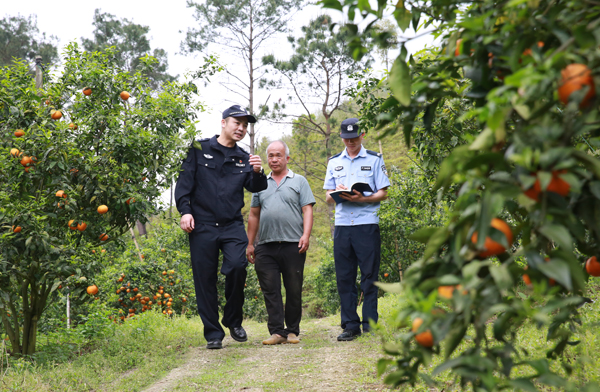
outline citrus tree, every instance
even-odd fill
[[[194,118],[202,106],[194,101],[194,84],[165,83],[161,91],[153,91],[141,68],[136,74],[124,72],[115,65],[113,47],[101,52],[82,52],[75,43],[66,47],[63,71],[58,75],[44,74],[46,81],[42,88],[37,88],[26,63],[17,62],[0,70],[0,317],[14,355],[28,355],[35,351],[38,320],[59,287],[68,286],[72,299],[90,298],[99,292],[92,280],[94,273],[103,267],[103,259],[94,256],[90,248],[116,240],[138,220],[143,221],[156,211],[155,203],[182,161],[177,151],[183,151],[195,135]],[[156,60],[146,56],[141,61],[150,68]]]
[[[596,19],[600,8],[595,2],[530,0],[492,1],[378,1],[375,9],[366,1],[322,0],[324,6],[346,12],[349,19],[394,17],[400,29],[430,27],[443,44],[430,61],[420,62],[409,56],[404,42],[388,78],[391,95],[380,105],[377,130],[403,131],[409,142],[415,125],[426,118],[432,125],[450,100],[459,100],[463,109],[455,122],[475,121],[478,129],[473,137],[463,131],[460,135],[466,143],[453,149],[440,165],[435,188],[459,190],[445,226],[422,229],[412,237],[426,244],[423,256],[407,270],[403,284],[386,288],[396,291],[404,290],[408,306],[398,314],[398,327],[413,326],[383,347],[394,359],[382,359],[378,366],[387,383],[397,386],[422,380],[432,385],[440,372],[451,370],[462,388],[468,386],[477,391],[524,390],[553,387],[563,390],[594,389],[599,386],[568,380],[574,366],[584,366],[584,358],[571,363],[558,359],[576,343],[575,339],[589,274],[600,275],[596,258],[600,251],[600,233],[597,216],[600,212],[600,162],[598,155],[599,101],[595,92],[600,62],[600,27]],[[530,357],[519,338],[519,329],[528,322],[546,329],[549,348],[544,358]],[[358,58],[367,50],[363,43],[366,35],[373,37],[369,26],[365,32],[356,31],[350,42]],[[431,371],[428,367],[438,355],[442,363]]]

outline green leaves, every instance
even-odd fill
[[[395,60],[390,73],[389,80],[389,86],[395,99],[396,99],[404,106],[409,106],[411,101],[411,87],[410,70],[404,59],[406,57],[401,55]],[[401,51],[406,55],[406,49],[404,46]]]

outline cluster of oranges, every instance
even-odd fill
[[[123,283],[126,274],[122,273],[117,282],[122,285],[115,292],[121,296],[118,299],[121,306],[127,310],[127,316],[120,316],[121,321],[128,317],[133,317],[138,311],[142,313],[152,309],[153,302],[152,299],[147,296],[143,296],[138,287],[133,286],[131,282]],[[119,313],[124,313],[121,309]]]
[[[594,98],[596,94],[594,82],[590,68],[586,64],[575,63],[566,66],[561,72],[561,78],[558,89],[558,97],[561,102],[566,105],[571,97],[573,93],[586,88],[587,92],[578,105],[581,109],[588,107],[590,100]],[[456,46],[454,54],[456,58],[463,53],[463,40],[459,38],[456,42]],[[520,63],[527,57],[532,55],[532,48],[523,50],[522,57],[519,61]],[[493,53],[488,53],[488,66],[493,69],[495,58]],[[504,80],[504,75],[502,70],[497,70],[497,75],[500,80]],[[545,43],[540,41],[535,45],[540,49],[544,48]],[[471,48],[471,56],[475,50]]]

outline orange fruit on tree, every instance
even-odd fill
[[[74,220],[70,220],[68,223],[69,228],[72,230],[77,230],[77,224],[74,224],[75,221]]]
[[[88,87],[85,87],[83,90],[83,94],[87,96],[90,96],[92,93],[92,89]]]
[[[566,170],[559,171],[552,171],[552,181],[548,184],[547,191],[556,193],[562,196],[567,196],[570,190],[570,184],[559,177],[559,175],[566,172]]]
[[[122,91],[120,94],[120,98],[125,101],[127,101],[129,99],[130,95],[130,93],[126,91]]]
[[[16,157],[20,155],[21,153],[17,148],[13,148],[10,150],[10,154],[12,157]]]
[[[586,262],[586,271],[592,276],[596,277],[600,276],[600,264],[598,261],[596,256],[591,256]]]
[[[88,286],[87,290],[86,290],[89,295],[96,295],[99,291],[98,287],[95,285],[90,285],[92,286]]]
[[[562,196],[567,196],[570,191],[570,184],[562,179],[559,175],[566,172],[566,170],[561,170],[557,171],[552,171],[552,178],[545,191],[557,193]],[[542,191],[541,186],[539,179],[536,180],[533,186],[524,192],[524,194],[535,201],[539,201],[539,197]]]
[[[108,207],[105,205],[101,205],[97,208],[97,212],[101,214],[106,214],[104,213],[108,212]]]
[[[455,57],[460,55],[461,53],[460,46],[462,42],[462,39],[458,39],[456,42],[456,46],[455,51],[454,53]]]
[[[104,233],[100,235],[99,238],[101,241],[105,241],[108,240],[108,235]]]
[[[591,71],[585,64],[570,64],[561,71],[561,81],[558,90],[559,99],[563,104],[567,104],[572,93],[588,86],[589,88],[585,96],[580,103],[581,108],[586,107],[591,99],[595,96],[595,87]]]
[[[456,286],[451,285],[448,285],[444,286],[439,286],[438,289],[438,295],[443,298],[447,299],[451,299],[453,295],[454,289],[455,291]]]
[[[133,198],[129,198],[128,200],[127,198],[126,204],[129,205],[131,203],[135,202],[135,199]]]
[[[60,110],[56,110],[51,112],[51,118],[55,120],[62,118],[62,112]]]
[[[101,249],[101,253],[105,253],[107,251],[105,249]]]
[[[87,223],[83,222],[82,222],[77,225],[77,230],[81,232],[85,231],[87,227]]]
[[[29,173],[31,169],[32,170],[35,168],[31,167],[26,167],[24,168],[25,172]]]
[[[484,258],[500,254],[506,251],[506,248],[501,244],[493,240],[489,236],[485,238],[484,246],[484,250],[479,253],[479,257]],[[501,231],[505,236],[509,247],[512,246],[513,239],[513,235],[511,230],[507,223],[502,220],[498,218],[493,218],[491,222],[490,226],[496,229]],[[476,245],[478,238],[478,232],[474,232],[471,238],[472,243]]]
[[[56,192],[55,196],[58,197],[67,198],[67,194],[62,190],[60,190]]]
[[[18,129],[14,132],[14,136],[19,137],[21,137],[26,134],[24,132],[22,129]]]
[[[161,248],[161,252],[165,253],[166,251],[166,249],[165,248]]]
[[[73,130],[77,130],[78,128],[78,126],[76,124],[72,123],[70,123],[69,126],[70,129]]]
[[[427,330],[414,336],[417,343],[424,347],[430,348],[434,345],[434,341],[433,336],[430,330]],[[423,323],[423,319],[418,317],[413,320],[412,326],[412,332],[416,332]]]
[[[528,48],[523,51],[523,56],[527,56],[532,54],[532,50],[529,48]],[[540,48],[544,47],[544,42],[540,41],[538,41],[537,45],[539,49]]]
[[[528,274],[524,274],[523,276],[523,280],[526,285],[531,286],[532,284],[531,278],[530,278]],[[549,277],[549,282],[550,286],[554,286],[556,282],[554,279],[550,278]],[[550,260],[550,258],[546,257],[544,261],[549,262]],[[525,266],[523,270],[527,270],[529,266]]]
[[[168,272],[164,271],[163,270],[162,275],[167,275],[167,273]]]
[[[23,157],[20,162],[22,164],[20,165],[26,166],[32,163],[32,158],[28,156],[23,156]]]
[[[12,226],[12,231],[15,233],[20,233],[22,231],[22,227],[20,226]]]

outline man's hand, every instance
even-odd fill
[[[261,171],[262,167],[262,163],[261,159],[259,155],[252,155],[251,153],[249,160],[249,164],[253,166],[254,172],[258,173]]]
[[[186,214],[181,217],[180,221],[180,225],[181,229],[188,233],[191,233],[195,227],[194,217],[190,214]]]
[[[347,190],[348,188],[342,184],[338,184],[336,187],[335,191],[336,189],[336,191],[341,190]]]
[[[354,190],[352,195],[344,194],[340,194],[340,198],[347,200],[351,202],[368,202],[368,199],[362,194],[356,190]]]
[[[299,241],[298,248],[300,248],[299,251],[300,254],[304,253],[308,250],[309,246],[309,236],[302,236]]]
[[[250,244],[247,247],[246,251],[246,255],[248,260],[251,264],[254,264],[255,262],[255,249],[254,245]]]

